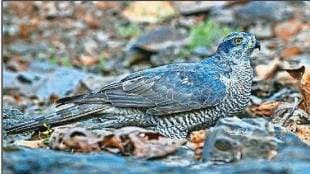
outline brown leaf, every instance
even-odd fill
[[[42,139],[40,140],[26,141],[20,140],[22,141],[17,141],[16,140],[15,145],[25,146],[27,147],[34,148],[45,147],[44,143],[44,139]]]
[[[91,28],[95,29],[100,27],[100,23],[98,19],[97,19],[92,15],[88,13],[84,18],[85,23]]]
[[[303,100],[300,105],[300,107],[306,111],[308,113],[310,113],[310,68],[303,66],[299,67],[301,68],[293,69],[289,69],[285,70],[295,79],[298,80],[298,86],[303,98]]]
[[[105,135],[100,138],[94,134],[82,128],[63,127],[55,130],[50,138],[49,146],[54,149],[65,150],[72,150],[78,152],[89,152],[96,151],[105,150],[109,151],[113,153],[120,153],[124,155],[131,155],[148,159],[162,157],[174,152],[179,147],[186,141],[182,140],[174,139],[167,138],[155,132],[150,131],[145,129],[134,127],[126,127],[116,130],[110,135]]]
[[[137,157],[145,158],[146,159],[157,158],[165,156],[176,151],[176,149],[182,145],[185,141],[181,140],[166,138],[155,132],[150,131],[145,129],[134,127],[125,127],[115,131],[112,135],[103,138],[101,144],[104,149],[108,149],[110,152],[113,148],[117,148],[122,154],[127,155],[133,155]]]
[[[274,30],[275,31],[275,35],[280,38],[284,40],[288,40],[289,39],[293,36],[300,30],[302,26],[302,22],[300,20],[294,19],[292,20],[287,21],[277,24]]]
[[[95,135],[83,128],[73,127],[58,127],[53,133],[50,138],[49,145],[50,147],[54,149],[65,150],[73,150],[79,152],[86,152],[99,151],[101,150],[98,143],[100,140]]]
[[[14,71],[25,71],[27,70],[29,65],[29,61],[27,61],[18,56],[14,56],[14,57],[9,59],[9,60],[6,64],[6,66],[9,70]]]
[[[120,2],[110,1],[97,1],[95,2],[94,2],[97,8],[98,6],[98,8],[103,10],[114,9],[119,9],[120,5]]]
[[[99,60],[98,57],[91,56],[81,55],[79,58],[80,61],[82,65],[87,66],[89,66],[97,64]]]
[[[299,103],[295,103],[295,104],[283,102],[276,110],[274,113],[273,117],[272,122],[286,127],[289,130],[294,133],[302,140],[306,143],[310,145],[310,128],[309,124],[310,120],[310,114],[308,114],[303,110],[295,106]]]
[[[123,15],[133,22],[145,22],[154,23],[158,22],[164,18],[167,17],[174,15],[176,13],[170,2],[166,1],[134,1],[123,11]]]
[[[301,49],[298,47],[291,47],[284,49],[281,53],[281,57],[284,57],[282,58],[287,59],[295,56],[300,54],[301,53]]]
[[[298,136],[301,139],[306,143],[309,145],[310,145],[310,126],[308,125],[297,125],[296,128],[296,132],[295,132]]]
[[[202,157],[203,150],[204,144],[206,137],[206,130],[202,130],[198,131],[195,131],[190,134],[190,139],[191,143],[193,143],[194,152],[195,154],[195,158],[196,160],[200,160]]]
[[[273,115],[275,110],[278,108],[281,103],[282,102],[267,102],[263,103],[257,106],[251,106],[250,109],[250,113],[251,111],[254,115],[258,115],[265,116],[269,117]]]
[[[279,68],[281,64],[281,62],[279,58],[277,58],[275,59],[267,65],[258,65],[255,67],[256,73],[258,77],[259,78],[263,80],[266,80],[271,78],[274,77],[274,76],[279,69]]]
[[[163,157],[176,151],[176,149],[180,147],[184,142],[185,141],[179,140],[175,140],[168,138],[159,136],[158,139],[149,139],[148,135],[146,134],[136,133],[138,134],[130,134],[129,137],[134,146],[134,148],[133,155],[144,158],[148,159],[155,158]]]

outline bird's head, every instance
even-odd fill
[[[242,60],[249,60],[249,58],[254,49],[257,48],[260,50],[260,43],[253,34],[245,32],[233,32],[224,38],[224,40],[220,43],[216,52],[227,58],[234,58]]]

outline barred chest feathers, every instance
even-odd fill
[[[232,72],[227,76],[221,76],[221,80],[225,83],[228,88],[226,89],[227,93],[226,97],[221,105],[226,108],[229,112],[228,115],[232,115],[243,110],[247,105],[248,104],[251,93],[251,89],[253,76],[253,71],[249,62],[246,62],[232,66]]]

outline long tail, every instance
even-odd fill
[[[100,114],[94,114],[96,113],[106,109],[108,106],[100,104],[73,104],[73,106],[70,106],[59,110],[53,113],[37,117],[30,120],[6,129],[5,130],[6,133],[10,134],[14,134],[32,130],[37,130],[41,129],[45,127],[45,125],[48,125],[52,127],[68,124],[77,121],[89,119],[99,115]]]

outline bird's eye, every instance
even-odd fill
[[[235,40],[234,38],[234,43],[238,45],[242,43],[242,38],[236,38]]]

